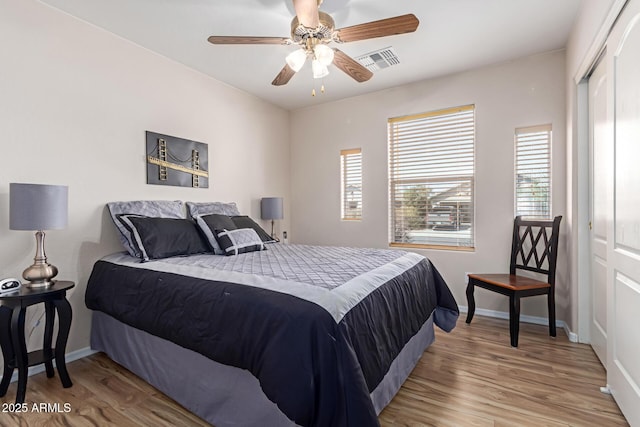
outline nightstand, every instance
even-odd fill
[[[4,361],[4,370],[2,379],[0,383],[0,398],[6,394],[14,369],[18,368],[18,383],[15,403],[23,403],[25,399],[26,387],[29,367],[44,363],[48,378],[54,377],[54,370],[52,361],[55,357],[57,370],[64,388],[72,387],[72,383],[67,371],[65,361],[65,349],[69,333],[72,317],[72,309],[66,298],[66,291],[74,287],[74,282],[68,281],[57,281],[48,288],[32,289],[24,285],[17,291],[6,294],[0,296],[0,346],[2,350]],[[45,325],[43,349],[27,353],[25,338],[25,316],[27,307],[41,303],[45,303]],[[58,333],[56,340],[55,351],[52,347],[53,330],[56,311],[59,319]]]

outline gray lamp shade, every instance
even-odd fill
[[[68,221],[68,186],[35,184],[10,183],[10,230],[29,230],[33,231],[59,229],[66,228]]]
[[[283,197],[268,197],[261,199],[261,219],[270,220],[278,220],[283,219]]]

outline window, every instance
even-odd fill
[[[538,126],[516,129],[515,134],[516,155],[515,164],[515,208],[516,216],[520,215],[529,217],[544,218],[551,218],[551,154],[550,150],[551,144],[551,125]]]
[[[341,150],[340,154],[341,168],[341,218],[344,220],[358,220],[362,219],[362,157],[361,148],[353,149]]]
[[[390,246],[429,247],[441,249],[472,250],[474,243],[474,150],[475,130],[474,105],[464,106],[410,116],[388,119],[389,154],[390,228]]]

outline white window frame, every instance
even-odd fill
[[[467,105],[418,114],[388,119],[389,163],[389,245],[395,247],[424,248],[467,251],[474,251],[475,242],[475,105]]]
[[[522,216],[530,218],[552,219],[552,159],[551,155],[552,133],[552,124],[535,126],[516,128],[514,138],[515,142],[514,179],[514,211],[516,216]]]
[[[362,148],[353,148],[351,149],[345,149],[340,151],[341,189],[341,219],[345,221],[357,221],[362,220],[363,208],[362,173],[363,169],[362,164]]]

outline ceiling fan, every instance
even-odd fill
[[[291,37],[209,36],[208,41],[213,44],[272,44],[289,45],[296,44],[302,47],[286,56],[286,64],[271,83],[276,86],[285,85],[302,67],[309,57],[312,62],[312,69],[314,78],[324,78],[328,73],[327,66],[332,63],[341,70],[358,82],[368,81],[373,75],[371,71],[349,56],[336,48],[332,48],[328,46],[331,42],[343,43],[414,32],[420,23],[414,14],[408,14],[337,29],[333,19],[330,15],[318,10],[322,0],[293,0],[296,15],[293,19],[291,25]]]

